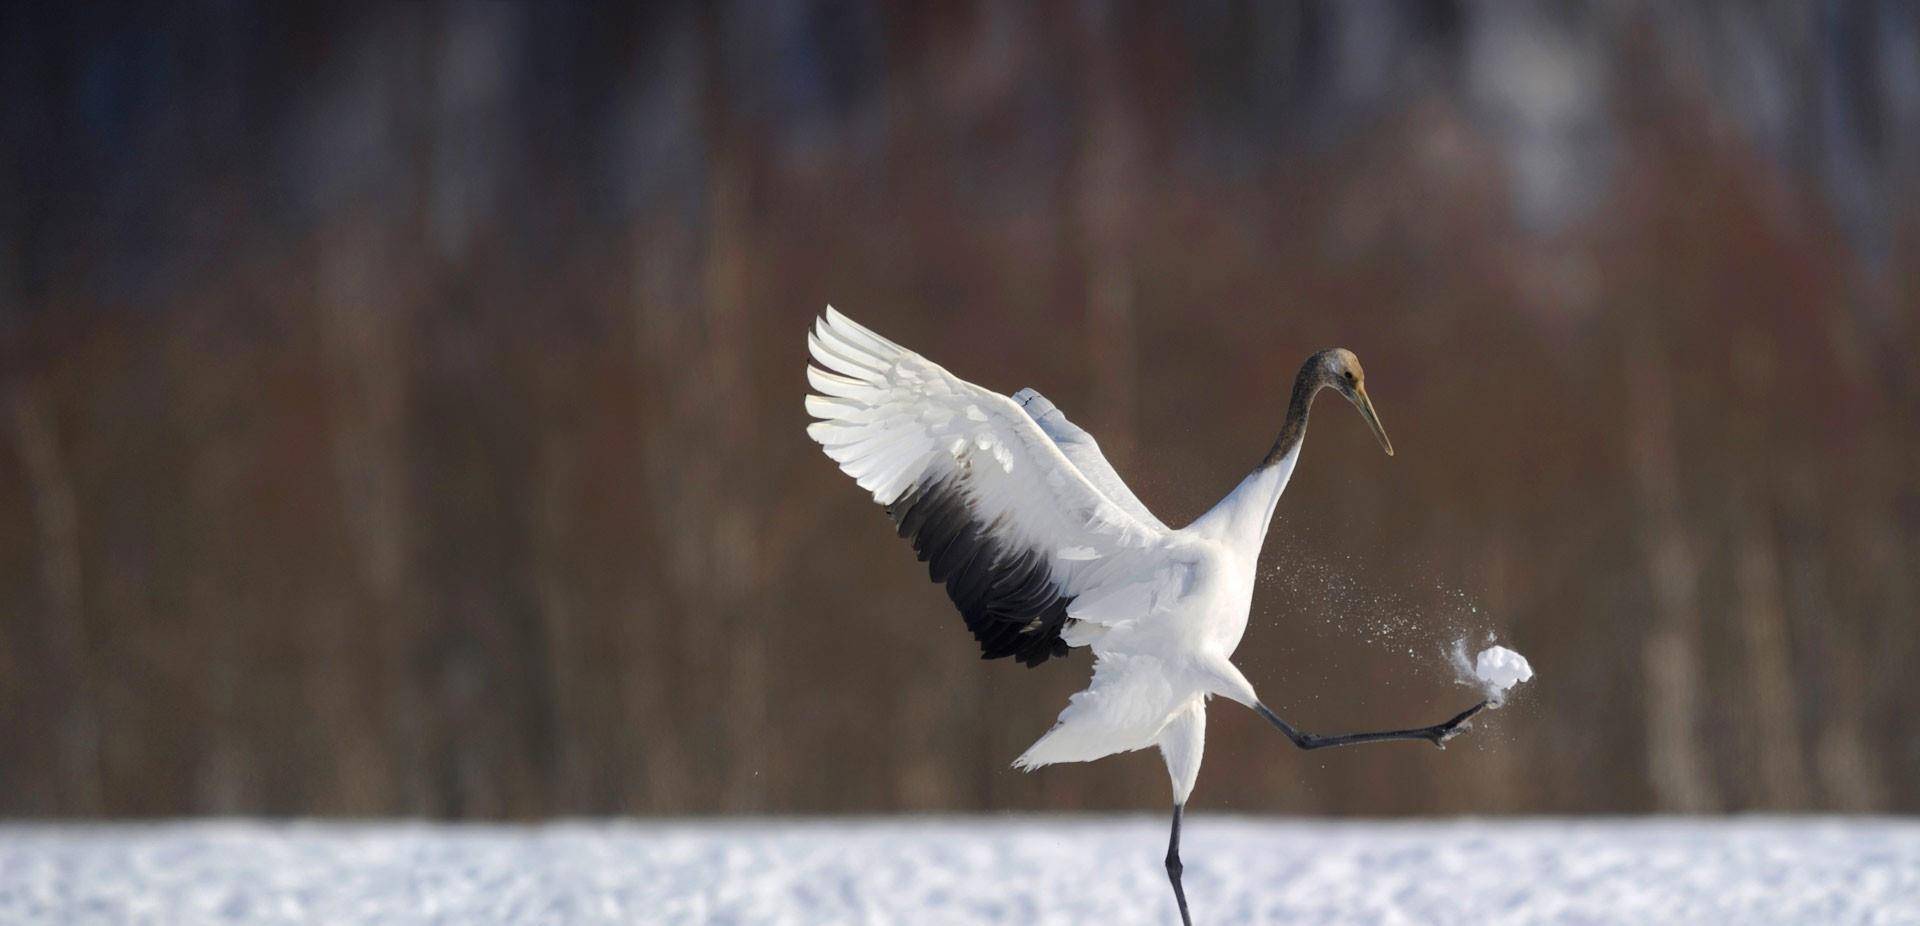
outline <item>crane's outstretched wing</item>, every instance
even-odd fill
[[[1060,409],[1036,390],[1030,387],[1014,393],[1012,397],[1056,444],[1064,455],[1088,481],[1110,500],[1144,524],[1165,531],[1170,530],[1141,503],[1103,455],[1093,436],[1070,421]]]
[[[810,334],[809,382],[819,395],[808,395],[809,435],[888,512],[959,609],[987,659],[1011,656],[1030,667],[1069,649],[1061,635],[1076,597],[1089,594],[1101,599],[1157,570],[1156,548],[1167,532],[1157,521],[1146,524],[1097,489],[1029,415],[1007,397],[959,379],[937,365],[855,323],[829,306]]]

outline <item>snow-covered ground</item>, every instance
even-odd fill
[[[222,822],[143,825],[0,825],[0,924],[364,923],[368,924],[631,923],[1177,923],[1161,862],[1166,834],[1160,818],[991,817],[797,821],[563,823],[536,827]],[[1197,923],[1607,923],[1762,924],[1920,923],[1920,821],[1835,818],[1333,822],[1239,818],[1195,813],[1185,832],[1186,881]]]

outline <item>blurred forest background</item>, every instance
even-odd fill
[[[1267,450],[1300,358],[1336,343],[1358,351],[1399,457],[1382,456],[1355,415],[1325,409],[1277,519],[1240,662],[1271,704],[1313,731],[1434,722],[1470,702],[1441,655],[1457,634],[1493,632],[1534,659],[1538,682],[1453,748],[1296,753],[1248,712],[1217,703],[1197,810],[1336,812],[1920,811],[1920,9],[1884,3],[905,3],[776,1],[726,4],[6,4],[0,16],[0,810],[16,817],[241,813],[468,816],[1162,808],[1166,777],[1152,753],[1022,775],[1007,766],[1087,679],[1085,653],[1035,669],[980,661],[958,618],[877,509],[804,438],[803,329],[826,302],[988,387],[1037,386],[1094,434],[1143,500],[1176,525],[1203,511]]]

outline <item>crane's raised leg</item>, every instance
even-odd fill
[[[1175,895],[1183,926],[1193,926],[1182,884],[1183,867],[1179,855],[1179,839],[1184,803],[1176,803],[1173,808],[1171,833],[1168,851],[1165,861],[1166,869]]]
[[[1426,740],[1440,747],[1457,732],[1464,722],[1487,706],[1488,702],[1483,701],[1444,722],[1427,727],[1401,730],[1332,735],[1318,735],[1303,732],[1292,726],[1260,702],[1254,704],[1256,711],[1280,730],[1299,748],[1305,750],[1396,740]]]

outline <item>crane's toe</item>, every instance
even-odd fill
[[[1438,747],[1444,749],[1447,741],[1457,735],[1471,728],[1470,718],[1488,706],[1488,702],[1484,700],[1447,721],[1431,729],[1431,734],[1428,738]]]

